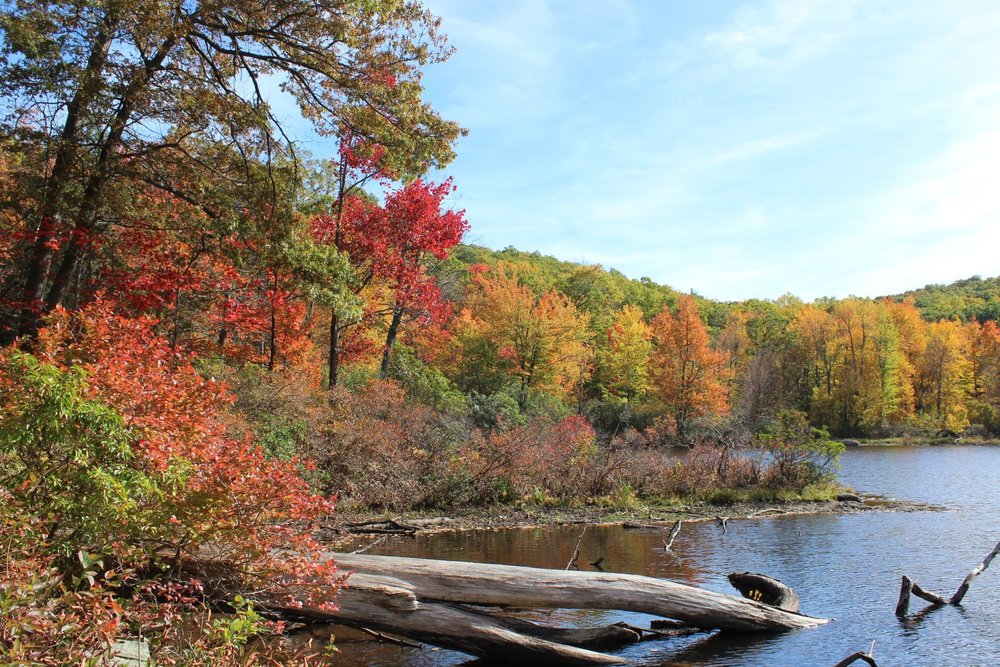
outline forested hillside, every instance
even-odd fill
[[[645,429],[655,422],[676,436],[686,430],[686,423],[707,416],[728,414],[757,429],[782,409],[805,411],[813,425],[844,435],[884,435],[945,430],[960,431],[971,423],[997,429],[997,328],[993,314],[1000,300],[1000,280],[975,278],[878,299],[822,299],[809,305],[789,295],[775,301],[717,302],[678,292],[645,279],[633,281],[617,271],[560,261],[534,253],[461,246],[437,270],[457,285],[452,292],[462,316],[476,320],[476,308],[463,308],[462,300],[480,288],[482,275],[501,274],[517,277],[517,288],[540,296],[549,293],[560,295],[586,325],[552,347],[570,351],[572,336],[583,341],[575,389],[549,387],[546,394],[559,396],[567,408],[587,415],[597,428],[612,432],[627,424]],[[461,390],[497,394],[524,370],[495,374],[505,366],[502,354],[490,359],[471,343],[450,356],[464,360],[456,368],[435,362]],[[673,339],[663,326],[672,313],[684,323],[685,336]],[[677,358],[686,359],[672,378],[664,374],[664,365]],[[469,319],[457,319],[452,334],[468,330]],[[531,379],[520,383],[529,397],[535,385]],[[494,373],[488,379],[476,368]],[[494,309],[482,307],[483,318]]]
[[[1000,277],[988,278],[974,276],[967,279],[959,280],[947,285],[930,285],[890,297],[898,301],[912,299],[924,318],[929,321],[958,318],[965,322],[975,318],[981,322],[1000,319]]]

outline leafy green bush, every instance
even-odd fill
[[[131,444],[137,439],[114,409],[95,399],[85,398],[84,373],[77,369],[62,370],[21,352],[14,352],[0,360],[0,390],[5,395],[0,412],[0,485],[11,494],[11,501],[31,509],[37,519],[33,529],[66,566],[73,564],[79,552],[106,554],[114,545],[123,550],[144,532],[150,521],[146,511],[159,492],[157,484],[135,462]],[[128,554],[116,553],[118,560],[128,560]]]
[[[398,382],[406,391],[409,398],[440,411],[451,414],[463,414],[467,408],[465,395],[456,388],[440,370],[430,366],[415,356],[411,350],[401,346],[394,354],[390,368],[390,378]]]
[[[771,486],[786,488],[800,488],[826,479],[833,474],[839,458],[846,447],[842,443],[831,439],[828,430],[810,427],[806,413],[796,410],[781,410],[766,431],[757,435],[757,446],[768,453],[771,460],[767,475]]]

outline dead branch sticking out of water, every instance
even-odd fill
[[[845,667],[859,660],[867,663],[871,667],[878,667],[873,655],[875,643],[873,640],[868,652],[863,652],[859,651],[848,656],[833,666],[836,667]]]
[[[364,553],[377,546],[388,539],[389,535],[383,535],[378,538],[367,545],[363,547],[353,551],[351,552],[355,554],[360,554]]]
[[[571,568],[576,569],[576,563],[580,554],[580,548],[584,537],[589,526],[585,524],[580,533],[573,552],[569,561],[564,569],[569,571]]]
[[[955,593],[948,600],[936,593],[923,589],[915,582],[905,575],[901,579],[900,593],[895,612],[897,616],[905,617],[908,612],[911,595],[915,596],[930,602],[932,606],[937,607],[947,605],[959,605],[968,591],[973,580],[988,568],[993,559],[1000,553],[1000,541],[982,562],[967,575]]]
[[[682,520],[678,519],[673,526],[669,534],[668,539],[663,541],[664,547],[664,551],[670,551],[674,542],[674,541],[680,532],[682,524]]]

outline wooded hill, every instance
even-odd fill
[[[958,432],[972,423],[996,429],[997,345],[995,317],[1000,308],[1000,280],[975,278],[881,298],[820,299],[808,305],[790,294],[775,300],[720,302],[678,292],[645,278],[636,280],[598,266],[577,264],[510,248],[498,251],[463,244],[436,271],[460,314],[452,328],[465,343],[432,361],[462,390],[496,394],[513,372],[529,395],[539,386],[535,377],[518,365],[518,354],[473,368],[472,333],[478,317],[488,319],[492,306],[476,309],[483,276],[502,273],[539,299],[547,293],[563,299],[581,321],[581,338],[587,350],[576,359],[581,369],[574,386],[568,377],[550,383],[546,390],[572,403],[598,426],[612,431],[625,420],[642,428],[656,422],[674,436],[685,431],[686,422],[730,413],[756,428],[763,425],[784,408],[807,412],[813,425],[844,435],[883,435],[946,430]],[[672,343],[669,315],[684,335]],[[682,359],[687,368],[667,370],[673,359]],[[507,376],[494,373],[513,360]],[[567,354],[569,338],[555,347]],[[444,359],[457,357],[462,361],[450,367]],[[509,343],[519,335],[511,331]]]

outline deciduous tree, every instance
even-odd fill
[[[710,347],[708,332],[692,297],[684,296],[678,299],[676,314],[665,308],[652,321],[654,348],[650,361],[650,376],[653,390],[670,415],[678,437],[683,438],[692,420],[698,417],[724,414],[728,409],[727,381],[729,376],[726,355]]]
[[[636,306],[627,305],[615,314],[611,327],[607,331],[608,346],[603,356],[601,366],[604,389],[612,396],[622,398],[628,403],[645,393],[649,386],[649,358],[652,351],[651,330],[644,318],[641,310]]]
[[[464,328],[465,353],[478,358],[478,362],[497,363],[519,382],[521,408],[526,402],[529,389],[538,388],[564,395],[579,381],[586,354],[589,317],[579,312],[566,297],[552,289],[538,296],[529,288],[519,282],[510,267],[501,265],[494,268],[474,267],[464,315],[459,322]]]
[[[295,205],[285,185],[300,180],[298,153],[270,104],[281,92],[291,96],[320,132],[370,137],[389,150],[395,174],[415,174],[450,161],[458,126],[439,117],[421,99],[420,67],[450,55],[435,18],[414,1],[359,2],[290,0],[282,3],[123,1],[6,3],[1,10],[0,92],[6,100],[0,130],[22,157],[3,199],[15,204],[25,238],[18,253],[22,291],[19,333],[32,334],[41,316],[66,301],[67,290],[93,242],[121,220],[139,190],[160,191],[201,210],[216,230],[240,227],[242,208],[252,205],[268,222],[288,220]]]

